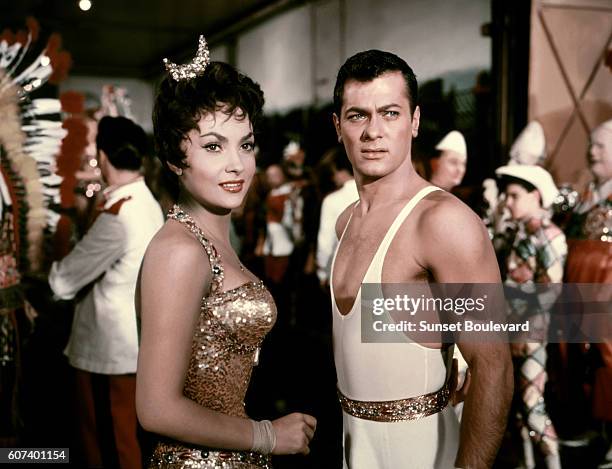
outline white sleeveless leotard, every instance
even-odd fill
[[[331,293],[333,316],[333,349],[338,381],[338,390],[348,398],[361,401],[385,401],[409,398],[437,391],[444,385],[452,358],[452,349],[442,350],[424,347],[408,339],[403,343],[361,343],[361,287],[350,311],[344,317],[338,310],[333,290],[333,270],[336,255],[342,241],[343,233],[332,262]],[[442,469],[453,468],[459,441],[459,423],[450,403],[443,411],[420,419],[395,422],[377,422],[354,417],[343,411],[343,457],[345,469]],[[427,186],[416,194],[399,213],[383,239],[367,270],[362,283],[382,283],[382,270],[387,251],[395,235],[416,204],[429,193],[440,189],[433,186]]]

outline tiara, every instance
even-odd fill
[[[206,41],[203,35],[199,35],[198,49],[196,55],[191,62],[183,65],[179,65],[170,61],[166,58],[163,59],[164,64],[166,69],[175,81],[178,81],[191,79],[203,74],[210,61],[209,56],[209,52]]]

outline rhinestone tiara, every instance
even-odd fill
[[[175,81],[188,80],[203,74],[210,61],[209,52],[206,41],[203,35],[199,35],[198,49],[196,55],[193,60],[189,63],[181,65],[171,62],[166,58],[163,59],[165,67],[168,72]]]

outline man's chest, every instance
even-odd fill
[[[386,223],[382,222],[376,223],[366,223],[352,227],[345,234],[339,247],[334,268],[334,282],[338,293],[349,294],[356,291],[363,281],[376,281],[380,280],[384,283],[407,283],[422,280],[426,273],[419,260],[421,256],[422,241],[418,240],[416,230],[406,221],[392,238],[388,234],[388,226],[390,222]],[[368,274],[380,273],[380,277]]]

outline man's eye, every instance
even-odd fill
[[[364,114],[356,113],[358,114],[352,114],[347,117],[348,119],[354,121],[363,119],[365,117]]]
[[[383,115],[386,117],[395,117],[399,116],[399,112],[395,111],[384,111]]]

